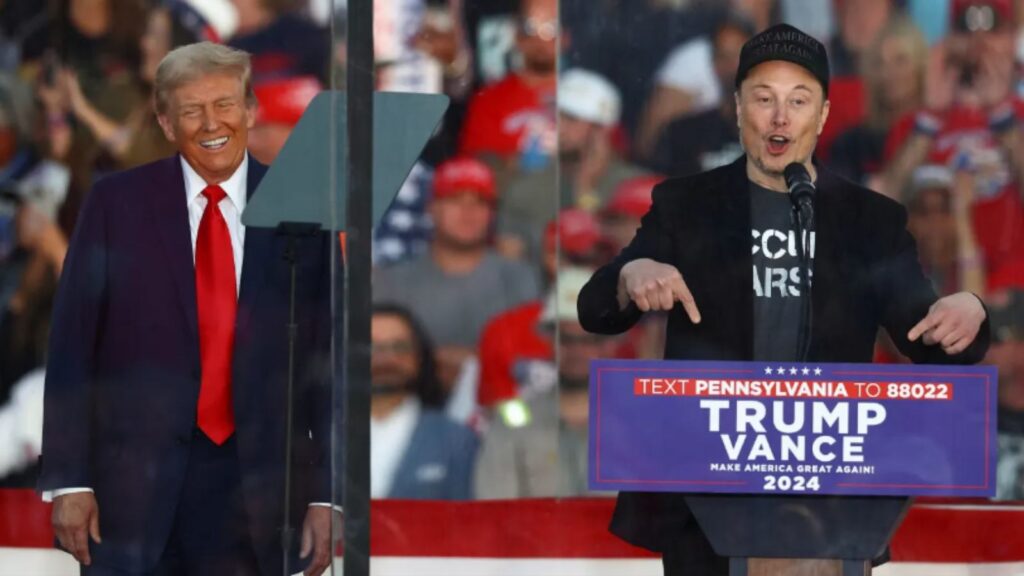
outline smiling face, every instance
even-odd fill
[[[236,170],[245,156],[249,130],[254,124],[254,107],[247,103],[244,84],[238,75],[227,72],[207,74],[185,83],[170,92],[166,111],[157,117],[165,136],[175,145],[192,168],[210,185],[226,181]]]
[[[812,74],[802,67],[785,61],[767,61],[753,68],[744,79],[736,96],[737,113],[741,139],[747,158],[747,174],[755,183],[776,190],[785,190],[784,169],[790,162],[804,163],[812,177],[815,173],[811,160],[817,141],[828,115],[829,103],[824,97],[822,86]]]

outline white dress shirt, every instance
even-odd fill
[[[227,195],[219,202],[218,206],[225,221],[230,235],[234,259],[236,278],[236,290],[240,289],[240,284],[244,252],[245,228],[240,218],[247,204],[247,190],[248,154],[233,174],[219,185]],[[187,204],[194,264],[196,246],[200,223],[208,202],[207,198],[202,193],[208,184],[188,163],[184,158],[180,157],[184,176],[186,200]]]
[[[227,195],[218,204],[230,235],[235,265],[236,291],[240,290],[240,284],[244,254],[245,227],[242,223],[241,216],[246,206],[248,193],[247,180],[249,159],[247,153],[239,166],[229,178],[218,184]],[[194,261],[199,225],[209,200],[201,194],[208,184],[192,167],[183,156],[179,156],[184,176],[185,198],[187,205],[190,229],[190,235]],[[42,492],[42,500],[49,503],[54,498],[67,494],[79,492],[92,492],[93,488],[81,487],[74,487]],[[312,503],[311,505],[332,506],[328,503]],[[333,507],[340,511],[340,507]]]

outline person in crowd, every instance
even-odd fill
[[[34,484],[38,469],[38,457],[41,451],[41,437],[43,414],[43,401],[45,370],[40,367],[31,371],[18,380],[11,389],[9,397],[5,402],[0,402],[0,489],[14,488],[23,489]]]
[[[464,37],[474,65],[473,76],[473,84],[476,88],[500,81],[510,73],[513,67],[521,10],[521,0],[491,0],[487,2],[460,0],[461,5],[460,10],[465,29]]]
[[[606,204],[616,186],[624,180],[644,174],[643,170],[624,160],[616,149],[615,139],[621,103],[617,89],[597,73],[579,69],[565,71],[558,82],[558,164],[552,163],[544,170],[518,173],[510,178],[499,206],[497,224],[498,244],[504,254],[537,263],[541,255],[540,236],[545,224],[555,217],[557,209],[575,206],[594,213]]]
[[[728,96],[730,84],[722,84],[721,79],[734,73],[740,47],[753,34],[767,26],[767,14],[757,10],[752,2],[733,0],[728,11],[707,33],[682,44],[671,51],[656,73],[650,97],[645,106],[635,141],[634,153],[642,162],[651,163],[665,128],[676,120],[717,109],[721,106],[733,104]]]
[[[140,40],[141,63],[137,73],[140,84],[140,96],[135,107],[123,122],[110,118],[94,105],[84,93],[76,74],[69,69],[62,71],[60,81],[66,90],[69,110],[77,122],[87,128],[95,139],[113,159],[117,168],[124,169],[147,163],[173,153],[174,147],[164,138],[156,119],[151,96],[157,67],[165,55],[175,47],[201,41],[218,41],[231,35],[237,19],[234,9],[227,0],[206,0],[202,1],[166,0],[150,10],[147,16],[145,31]]]
[[[665,178],[659,176],[643,176],[624,181],[618,186],[609,202],[598,215],[606,248],[610,255],[608,259],[622,251],[630,242],[641,224],[641,220],[650,208],[652,200],[652,189]],[[663,314],[651,314],[645,316],[630,330],[616,341],[615,358],[659,359],[664,346],[666,319]]]
[[[91,61],[71,58],[65,62],[55,59],[49,61],[37,85],[37,93],[45,108],[49,156],[68,165],[71,169],[72,181],[67,200],[61,211],[60,224],[67,234],[71,234],[85,196],[96,178],[110,171],[129,168],[164,157],[174,151],[162,136],[153,111],[152,94],[153,74],[161,58],[172,48],[185,43],[215,38],[231,33],[236,19],[233,9],[223,0],[200,2],[196,0],[168,0],[151,8],[136,32],[136,44],[130,52],[139,56],[124,61],[134,63],[132,69],[103,64],[106,76],[97,79]],[[91,31],[97,24],[79,24]],[[94,16],[83,16],[84,22],[89,23]],[[110,0],[112,10],[120,0]]]
[[[587,2],[580,0],[562,0],[563,13],[568,19],[567,47],[565,53],[565,68],[578,67],[594,71],[607,78],[619,89],[623,101],[622,122],[625,135],[631,142],[637,138],[645,105],[649,100],[657,70],[673,48],[707,34],[721,16],[723,2],[681,2],[677,0],[645,0],[630,2]],[[750,0],[751,5],[768,5],[767,10],[773,12],[776,1]]]
[[[474,79],[474,59],[466,38],[466,32],[462,17],[461,7],[465,4],[465,0],[447,0],[443,3],[434,3],[427,6],[412,43],[417,50],[435,60],[441,67],[441,90],[455,100],[462,101],[468,94]]]
[[[460,138],[459,150],[462,155],[483,156],[499,162],[504,166],[515,166],[528,170],[539,170],[546,166],[552,155],[555,137],[554,108],[558,52],[558,9],[555,0],[522,0],[516,42],[518,50],[522,57],[522,67],[499,81],[484,87],[470,99]]]
[[[1013,24],[1013,7],[1009,0],[953,0],[950,35],[943,43],[935,47],[929,65],[926,107],[902,118],[892,129],[886,141],[883,192],[898,198],[918,165],[938,163],[969,172],[974,175],[972,217],[987,276],[985,289],[992,291],[1024,284],[1024,204],[1019,183],[1024,181],[1024,149],[1019,118],[1024,114],[1024,103],[1013,93],[1019,77],[1014,65],[1015,35]],[[968,15],[982,9],[991,16],[979,25]]]
[[[588,268],[568,267],[561,270],[544,307],[540,320],[546,335],[557,349],[556,384],[526,401],[528,420],[496,419],[485,433],[477,465],[474,483],[478,499],[495,499],[580,496],[587,494],[587,450],[589,406],[589,366],[592,359],[609,356],[612,339],[584,331],[576,316],[576,300],[580,290],[590,276]]]
[[[32,488],[37,482],[42,425],[42,367],[46,359],[54,295],[68,245],[67,239],[57,222],[57,211],[68,189],[69,173],[65,167],[50,160],[38,158],[28,133],[12,126],[11,149],[3,152],[10,155],[0,171],[0,227],[3,231],[2,244],[11,244],[0,252],[0,488]],[[32,123],[31,107],[12,104],[22,98],[13,92],[4,92],[5,102],[13,105],[0,114],[27,114],[22,120]],[[4,85],[5,90],[14,86]]]
[[[43,365],[47,357],[47,346],[54,296],[69,242],[56,222],[58,210],[66,194],[69,176],[66,168],[50,160],[39,163],[26,175],[5,192],[16,204],[14,228],[17,249],[21,256],[12,263],[11,278],[13,291],[0,302],[0,382],[0,402],[6,401],[13,385],[27,373]]]
[[[829,48],[830,63],[832,74],[836,77],[860,76],[864,68],[862,61],[871,49],[876,46],[876,40],[896,11],[893,0],[839,0],[835,2],[838,33],[833,36]]]
[[[237,10],[238,22],[237,30],[228,42],[231,46],[253,54],[253,84],[262,84],[266,82],[296,76],[312,76],[317,78],[322,85],[329,85],[330,76],[331,38],[328,30],[317,25],[294,8],[296,3],[291,0],[230,0]]]
[[[881,189],[883,184],[880,179],[886,138],[895,123],[905,116],[926,106],[926,69],[928,62],[928,47],[921,32],[908,17],[900,15],[891,18],[879,34],[878,41],[867,48],[863,56],[863,77],[866,116],[863,122],[847,129],[837,136],[830,146],[827,163],[830,169],[847,178],[874,189]]]
[[[61,70],[70,70],[80,82],[82,91],[100,113],[119,122],[124,121],[145,96],[140,89],[136,72],[141,60],[139,45],[145,22],[145,12],[142,4],[133,0],[61,0],[53,24],[52,50],[43,56],[37,84],[40,97],[53,100],[52,91],[66,92],[61,83]],[[77,188],[87,190],[91,186],[93,170],[104,171],[105,152],[100,143],[86,126],[72,125],[73,136],[55,158],[70,163]],[[61,94],[66,105],[57,110],[48,110],[48,122],[55,123],[67,121],[67,94]]]
[[[462,500],[471,498],[473,469],[478,441],[472,430],[449,419],[442,410],[445,396],[437,376],[433,347],[426,333],[407,309],[397,305],[379,304],[374,307],[371,323],[371,370],[372,390],[371,413],[371,498]]]
[[[249,152],[262,163],[271,164],[283,147],[293,129],[312,100],[322,89],[319,80],[311,76],[300,76],[279,80],[273,80],[253,86],[258,103],[255,123],[249,135]]]
[[[641,218],[650,210],[652,189],[665,178],[658,176],[641,176],[624,181],[617,186],[608,202],[603,207],[598,215],[603,237],[608,244],[608,249],[612,255],[617,254],[629,244],[641,223]]]
[[[835,3],[837,33],[830,36],[831,49],[830,55],[833,71],[830,113],[828,122],[819,137],[818,157],[826,161],[834,139],[846,130],[862,123],[865,118],[865,87],[863,77],[869,48],[876,46],[878,35],[897,11],[894,0],[840,0]]]
[[[13,74],[0,71],[0,193],[13,191],[19,181],[40,161],[40,129],[39,118],[30,87]],[[10,265],[19,255],[16,247],[15,222],[17,207],[11,194],[0,202],[0,302],[5,301],[12,290],[11,285],[14,275]]]
[[[144,27],[146,4],[133,0],[59,0],[52,15],[50,43],[59,64],[67,65],[79,75],[86,91],[91,97],[106,84],[132,83],[132,72],[137,69],[140,60],[139,39]]]
[[[476,77],[474,70],[476,55],[469,45],[463,10],[466,4],[476,5],[480,3],[461,0],[433,0],[429,1],[386,0],[375,4],[375,32],[374,45],[377,90],[422,93],[439,93],[449,96],[450,101],[440,128],[427,143],[420,160],[432,167],[457,154],[461,127],[468,101],[474,90]]]
[[[56,222],[57,210],[67,193],[69,174],[65,167],[44,157],[40,142],[43,131],[30,87],[12,74],[0,73],[0,407],[0,487],[27,488],[35,485],[38,474],[39,437],[41,433],[41,385],[36,377],[47,356],[47,342],[54,295],[67,244],[67,238]]]
[[[829,65],[824,45],[797,29],[783,23],[752,37],[742,49],[735,82],[740,135],[746,154],[730,165],[688,177],[669,179],[654,188],[653,202],[632,242],[611,262],[599,269],[578,294],[579,322],[589,333],[619,334],[633,327],[646,311],[666,312],[669,319],[663,357],[667,359],[870,362],[878,327],[884,326],[901,351],[918,363],[972,363],[982,360],[990,339],[987,312],[978,297],[965,291],[938,299],[918,261],[913,237],[906,230],[905,210],[892,200],[840,178],[812,162],[817,139],[828,117]],[[627,541],[662,553],[665,574],[727,575],[728,559],[716,555],[679,494],[622,492],[610,528]],[[813,311],[816,337],[805,339],[800,335],[802,299],[811,297],[803,290],[797,249],[768,249],[768,238],[797,236],[783,171],[793,163],[805,170],[816,187],[813,241],[809,238],[814,294],[825,294]]]
[[[550,338],[539,328],[545,301],[539,298],[507,310],[493,317],[483,329],[479,348],[480,372],[477,400],[478,405],[485,409],[497,408],[500,416],[506,419],[522,413],[522,406],[504,406],[506,402],[531,398],[549,392],[556,384],[556,374],[553,368],[554,354]],[[573,266],[595,267],[604,261],[604,250],[600,227],[596,219],[590,212],[577,208],[568,208],[559,212],[558,217],[545,227],[543,267],[546,286],[553,286],[560,267]]]
[[[66,234],[70,234],[81,206],[81,200],[92,185],[94,178],[116,167],[102,145],[87,126],[71,121],[67,90],[64,84],[62,70],[70,70],[79,81],[82,93],[100,113],[116,122],[124,122],[145,97],[140,90],[137,75],[140,61],[139,40],[144,29],[145,17],[144,5],[134,0],[59,0],[51,25],[51,48],[41,59],[35,79],[36,94],[45,105],[49,147],[48,156],[71,167],[72,182],[67,201],[61,210],[60,223]]]
[[[32,101],[31,89],[12,76],[0,76],[0,194],[4,207],[0,215],[0,346],[0,402],[5,401],[12,386],[26,373],[41,366],[46,356],[46,345],[52,301],[67,245],[67,237],[57,223],[58,210],[66,198],[70,176],[67,167],[46,157],[38,145],[43,131],[38,124],[39,117]]]
[[[154,85],[158,121],[179,154],[101,179],[88,194],[64,263],[54,308],[45,383],[42,457],[38,486],[44,500],[53,499],[52,522],[58,544],[81,564],[83,575],[148,574],[278,573],[289,566],[319,576],[332,561],[330,486],[331,248],[335,238],[328,232],[301,239],[295,270],[297,331],[293,420],[284,409],[289,370],[289,284],[268,279],[289,277],[289,265],[281,256],[288,241],[273,230],[242,226],[240,214],[267,169],[246,153],[247,135],[255,114],[248,53],[205,41],[171,50],[157,68]],[[289,423],[294,436],[291,506],[285,510],[285,436]],[[281,540],[282,525],[297,528],[287,541]]]
[[[996,477],[996,498],[1008,500],[1024,500],[1024,291],[1013,289],[992,296],[990,300],[993,334],[993,344],[985,360],[997,366],[999,379],[998,394],[998,445],[999,454]]]
[[[908,213],[907,228],[917,241],[921,266],[937,294],[944,295],[967,291],[982,297],[986,296],[984,263],[977,243],[970,208],[973,198],[973,175],[963,170],[954,172],[944,165],[923,165],[916,170],[909,188],[902,196],[905,200]],[[892,340],[884,331],[880,331],[874,361],[879,362],[905,362],[910,361],[901,354]]]
[[[905,194],[908,216],[908,229],[917,241],[922,267],[938,294],[950,294],[961,291],[966,291],[981,295],[985,295],[984,271],[973,222],[970,216],[973,176],[962,171],[954,173],[943,165],[927,165],[917,168],[909,191]]]
[[[644,174],[642,170],[624,160],[616,150],[615,133],[620,117],[621,101],[618,91],[608,80],[592,72],[574,68],[564,73],[558,86],[559,134],[559,152],[561,183],[561,201],[563,206],[576,206],[589,211],[596,211],[607,203],[615,187],[624,180]]]
[[[708,170],[732,162],[742,153],[738,135],[734,100],[721,96],[710,109],[695,112],[672,121],[661,129],[656,145],[649,151],[647,164],[660,173],[681,176]],[[728,94],[733,84],[741,47],[753,33],[753,27],[745,20],[736,16],[723,20],[715,30],[708,42],[708,59],[712,62],[711,77],[706,79],[707,86],[713,86],[722,94]]]
[[[375,301],[401,304],[410,310],[421,323],[436,345],[440,379],[448,391],[454,383],[465,361],[474,356],[481,330],[490,318],[500,312],[536,297],[539,292],[537,273],[526,264],[503,258],[490,245],[490,231],[498,196],[491,170],[481,161],[470,158],[456,158],[438,166],[434,178],[433,197],[428,208],[434,227],[428,253],[414,259],[376,269],[373,280],[373,297]]]

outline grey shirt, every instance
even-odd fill
[[[558,410],[559,403],[558,390],[554,390],[533,398],[528,402],[530,421],[526,426],[511,428],[500,418],[494,418],[484,436],[477,462],[474,483],[476,497],[480,499],[497,499],[580,496],[589,494],[587,486],[588,428],[571,428],[561,420]]]
[[[797,359],[797,353],[802,298],[800,287],[800,261],[798,256],[796,226],[792,216],[792,205],[788,194],[770,190],[750,182],[751,207],[754,307],[754,360],[775,361],[791,361]],[[809,245],[813,278],[814,232],[810,233]]]
[[[539,297],[539,281],[537,271],[523,263],[506,259],[489,250],[477,267],[467,274],[450,275],[438,268],[429,254],[411,261],[377,269],[373,281],[373,301],[379,303],[397,303],[409,308],[422,323],[436,345],[445,346],[475,346],[485,323],[496,314],[522,303]]]

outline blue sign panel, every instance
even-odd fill
[[[993,496],[996,461],[996,369],[991,366],[961,366],[597,360],[591,364],[590,401],[590,489],[595,490],[793,494]]]

